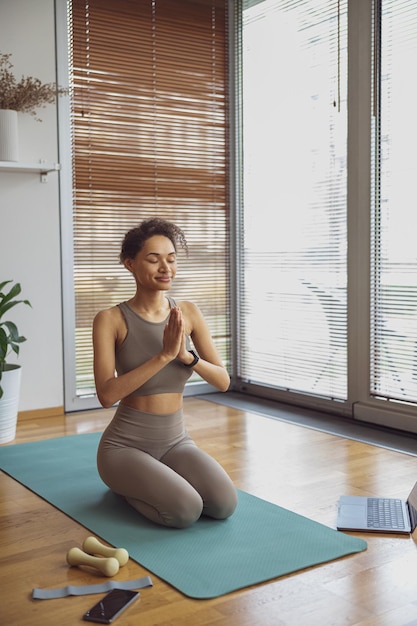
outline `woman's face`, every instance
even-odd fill
[[[171,286],[176,274],[177,264],[175,247],[170,239],[162,235],[155,235],[146,240],[142,248],[137,254],[134,259],[126,259],[125,266],[135,277],[138,287],[144,290],[168,290]]]

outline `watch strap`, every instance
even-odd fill
[[[200,359],[200,358],[197,353],[193,350],[188,350],[188,351],[194,358],[192,362],[188,364],[184,364],[185,367],[193,367],[197,364]]]

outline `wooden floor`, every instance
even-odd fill
[[[367,551],[211,600],[191,600],[151,574],[154,587],[142,590],[140,600],[116,620],[120,626],[197,626],[210,624],[216,626],[353,626],[417,626],[417,531],[413,537],[366,534],[361,536],[369,542]],[[334,528],[338,495],[344,493],[406,497],[417,478],[417,458],[290,424],[194,398],[186,398],[185,409],[188,429],[199,445],[218,459],[231,475],[237,487]],[[98,583],[97,574],[66,566],[65,555],[70,547],[79,545],[91,533],[0,471],[0,625],[5,626],[72,626],[82,622],[81,615],[102,596],[93,595],[52,600],[31,600],[32,589]],[[18,425],[16,443],[102,430],[111,418],[113,409],[74,414],[58,419],[27,420]],[[150,574],[143,568],[131,560],[116,576],[115,580],[129,580]]]

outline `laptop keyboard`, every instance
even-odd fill
[[[376,498],[368,498],[368,505],[367,512],[368,518],[367,522],[368,528],[382,528],[403,530],[405,526],[401,501],[400,499]]]

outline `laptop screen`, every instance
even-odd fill
[[[407,502],[409,511],[411,526],[411,532],[413,532],[417,525],[417,482],[411,492],[408,498]]]

